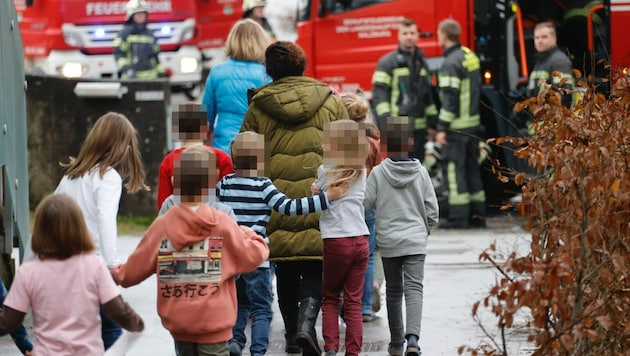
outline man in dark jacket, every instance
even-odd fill
[[[372,85],[373,103],[378,126],[384,123],[386,118],[390,116],[409,116],[414,126],[414,151],[410,155],[422,161],[424,157],[424,146],[427,141],[427,129],[434,129],[437,115],[437,111],[434,101],[429,70],[422,51],[416,44],[419,38],[419,34],[416,23],[411,19],[406,18],[400,23],[398,35],[399,44],[398,48],[382,57],[378,63],[372,79]]]
[[[481,133],[479,105],[481,89],[480,60],[469,48],[462,46],[459,40],[461,28],[458,22],[451,19],[441,21],[438,28],[438,41],[444,50],[444,61],[439,74],[439,89],[442,102],[437,127],[436,142],[444,146],[444,155],[446,163],[448,190],[448,222],[439,226],[445,228],[465,229],[470,227],[485,228],[485,193],[481,179],[479,137]]]
[[[557,46],[557,40],[555,26],[550,22],[543,22],[536,25],[534,31],[534,44],[537,52],[535,56],[535,65],[530,75],[527,91],[528,97],[535,97],[548,84],[559,86],[563,79],[567,80],[562,84],[562,88],[568,90],[563,93],[561,101],[564,106],[571,107],[572,103],[572,96],[571,92],[574,87],[574,81],[572,73],[572,63],[568,56]]]
[[[279,190],[291,198],[296,198],[311,195],[310,186],[315,180],[317,168],[323,163],[322,138],[324,124],[337,120],[349,118],[345,105],[328,85],[302,75],[306,67],[306,57],[302,49],[292,42],[280,41],[270,45],[265,52],[265,67],[273,82],[250,92],[250,104],[243,121],[241,132],[248,131],[264,134],[270,161],[265,166],[265,173]],[[274,212],[267,228],[270,247],[270,260],[276,264],[277,291],[279,307],[285,324],[286,352],[295,353],[302,351],[305,356],[321,355],[315,327],[322,299],[322,259],[323,245],[319,228],[319,213],[295,217],[281,216]]]
[[[143,0],[131,0],[126,4],[127,16],[127,20],[119,36],[114,41],[114,55],[121,79],[155,79],[159,77],[165,77],[165,71],[159,64],[158,56],[160,48],[152,32],[147,26],[147,20],[149,9],[148,4]]]

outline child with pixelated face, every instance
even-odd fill
[[[159,174],[157,200],[158,211],[160,211],[165,201],[173,192],[174,162],[178,160],[181,153],[188,147],[201,144],[206,140],[208,133],[208,124],[205,105],[201,105],[193,103],[180,104],[177,111],[173,111],[172,120],[173,138],[183,141],[183,147],[177,148],[166,155],[160,164],[159,169]],[[219,171],[218,178],[233,172],[233,166],[231,158],[225,152],[207,145],[207,146],[215,155],[215,161],[216,167]]]
[[[270,179],[264,176],[266,154],[264,136],[253,132],[244,132],[237,135],[231,145],[232,157],[235,167],[235,173],[222,178],[217,185],[217,195],[220,201],[232,207],[238,223],[250,227],[267,239],[266,227],[273,210],[281,214],[294,216],[322,211],[330,205],[330,201],[340,198],[347,191],[347,187],[340,185],[311,197],[291,199],[277,189]],[[264,262],[257,270],[241,275],[237,281],[237,289],[239,304],[238,318],[233,330],[233,338],[230,343],[230,351],[234,354],[240,354],[246,342],[245,329],[249,315],[252,315],[252,337],[250,349],[252,354],[263,354],[267,351],[269,328],[272,315],[271,305],[273,300],[270,269],[269,262]]]
[[[237,315],[235,281],[238,275],[252,271],[268,257],[268,248],[263,238],[247,227],[237,225],[232,209],[226,205],[215,201],[214,193],[217,177],[215,155],[212,149],[202,144],[198,144],[186,148],[174,163],[174,193],[163,204],[162,213],[149,228],[136,249],[130,256],[126,264],[117,267],[113,274],[114,278],[126,287],[139,283],[155,272],[158,277],[158,309],[163,325],[173,334],[177,355],[194,355],[204,352],[208,354],[227,354],[229,337]]]
[[[359,129],[359,124],[350,120],[341,120],[324,124],[323,145],[323,165],[319,167],[315,190],[345,184],[349,186],[348,195],[332,203],[329,209],[323,212],[320,218],[320,228],[323,240],[323,301],[322,305],[323,321],[322,325],[325,351],[339,351],[338,307],[342,289],[344,301],[343,305],[346,328],[345,344],[347,355],[357,355],[361,352],[362,338],[362,307],[363,281],[369,254],[368,228],[365,222],[363,204],[366,180],[365,163],[369,148],[366,140],[364,128]]]
[[[201,144],[195,144],[185,148],[179,156],[173,162],[174,174],[172,178],[173,189],[173,193],[164,201],[160,210],[159,215],[163,215],[173,206],[183,202],[201,202],[218,210],[226,214],[235,219],[234,213],[230,207],[226,205],[216,201],[216,184],[219,178],[219,172],[216,166],[216,156],[214,151],[208,146]]]
[[[379,204],[376,213],[376,238],[383,265],[386,284],[386,292],[388,323],[390,331],[390,342],[388,350],[390,355],[402,355],[404,350],[406,355],[420,355],[419,339],[422,314],[424,267],[428,235],[438,222],[439,210],[437,199],[429,174],[424,166],[416,158],[409,158],[408,152],[413,150],[413,129],[407,117],[389,117],[386,122],[382,135],[381,147],[388,157],[374,168],[368,178],[364,203],[366,211]],[[405,295],[405,311],[406,319],[403,323],[402,300]],[[405,340],[408,346],[405,351]]]

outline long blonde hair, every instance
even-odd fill
[[[364,166],[336,166],[327,170],[325,177],[329,181],[328,186],[331,187],[337,186],[345,183],[352,184],[356,180],[360,178],[365,168]]]
[[[250,19],[242,19],[235,23],[231,29],[226,40],[225,53],[231,59],[264,63],[265,55],[265,51],[270,41],[262,26],[255,21]]]
[[[69,163],[60,163],[61,166],[66,168],[65,174],[71,179],[79,178],[99,164],[99,175],[103,177],[109,167],[115,168],[122,177],[128,192],[135,193],[141,189],[150,190],[144,182],[146,174],[140,153],[136,130],[127,117],[119,113],[109,112],[99,118],[89,132],[82,145],[77,158],[70,156]]]

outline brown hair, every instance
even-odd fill
[[[185,140],[195,140],[200,141],[206,138],[209,125],[207,115],[207,106],[194,103],[179,104],[178,110],[173,112],[172,116],[173,132],[178,139]]]
[[[461,34],[461,27],[459,23],[455,20],[451,19],[445,19],[440,22],[438,26],[438,31],[444,33],[449,40],[454,42],[458,42]]]
[[[541,22],[535,25],[534,31],[544,28],[546,28],[550,29],[550,34],[554,36],[556,36],[556,27],[554,23],[550,21],[543,21],[545,22]]]
[[[253,20],[249,19],[243,19],[236,22],[231,29],[226,40],[225,53],[228,57],[237,60],[258,62],[263,64],[265,57],[265,50],[270,42],[269,38],[260,24]]]
[[[367,136],[376,140],[380,140],[381,136],[380,130],[379,129],[376,124],[370,121],[366,121],[365,125],[366,129],[366,136]]]
[[[306,57],[304,51],[297,45],[292,42],[286,41],[278,41],[268,46],[265,53],[265,62],[266,70],[269,75],[274,81],[281,78],[289,76],[302,76],[306,67]]]
[[[381,131],[383,141],[382,142],[386,147],[388,153],[403,153],[411,151],[413,148],[413,137],[411,124],[408,116],[401,116],[399,117],[388,117],[384,126],[384,130]]]
[[[109,112],[98,119],[88,133],[76,158],[70,156],[70,163],[60,163],[61,166],[66,168],[65,174],[71,179],[79,178],[98,165],[100,175],[102,178],[109,167],[116,169],[125,182],[125,186],[130,193],[134,193],[142,189],[149,190],[144,181],[146,175],[139,148],[136,129],[126,117],[120,113]]]
[[[81,253],[93,251],[95,247],[86,225],[85,220],[80,208],[74,199],[64,194],[54,194],[46,197],[41,201],[35,211],[32,238],[32,251],[42,259],[48,259],[46,258],[64,260]]]
[[[341,96],[341,98],[348,112],[350,119],[357,122],[363,122],[367,117],[369,110],[369,105],[366,99],[360,95],[354,94],[349,94]]]
[[[195,144],[185,149],[180,155],[179,159],[174,162],[174,192],[178,189],[181,202],[200,202],[202,196],[210,194],[210,189],[216,186],[218,175],[216,164],[216,157],[214,151],[208,146],[201,144]]]
[[[404,27],[417,26],[416,22],[413,19],[409,18],[405,18],[401,20],[400,25],[402,27]]]

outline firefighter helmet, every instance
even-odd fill
[[[126,4],[127,20],[131,19],[131,18],[135,13],[144,12],[148,13],[149,11],[149,6],[147,2],[143,0],[131,0]]]
[[[256,7],[262,7],[266,6],[266,1],[264,0],[243,0],[243,4],[242,7],[243,11],[247,12],[247,11],[251,10]]]

